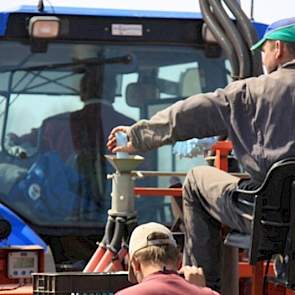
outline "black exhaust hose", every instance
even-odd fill
[[[211,31],[215,38],[223,49],[224,50],[227,57],[228,58],[232,68],[232,76],[235,77],[239,75],[239,66],[237,62],[237,59],[236,54],[233,47],[230,43],[223,30],[220,26],[218,22],[216,20],[212,12],[211,11],[207,0],[200,0],[199,2],[201,11],[203,15],[204,20],[208,27]]]
[[[251,75],[250,58],[249,54],[249,50],[247,50],[245,42],[236,28],[233,22],[229,17],[227,13],[221,4],[220,0],[208,0],[219,22],[223,28],[227,35],[236,53],[238,59],[237,63],[239,64],[239,77],[233,77],[237,79],[241,79],[252,76]]]
[[[105,247],[110,244],[111,241],[113,236],[115,225],[115,218],[111,216],[108,216],[107,223],[105,228],[105,232],[102,240],[100,244],[100,246]]]
[[[257,76],[263,73],[261,55],[259,51],[256,50],[251,52],[250,47],[258,41],[258,38],[257,33],[251,22],[240,6],[237,2],[236,0],[223,0],[226,4],[229,9],[235,17],[241,30],[242,35],[247,45],[247,47],[250,52],[251,60],[252,60],[251,64],[251,68],[252,76]]]
[[[113,237],[110,244],[107,246],[109,250],[110,250],[114,253],[117,254],[121,247],[122,241],[124,234],[126,218],[122,217],[116,217],[115,224],[115,228]]]

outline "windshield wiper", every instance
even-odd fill
[[[101,65],[104,64],[117,64],[119,63],[124,64],[128,64],[132,62],[132,56],[130,55],[124,55],[124,56],[108,58],[103,59],[99,58],[92,58],[74,61],[74,62],[67,63],[47,64],[42,65],[25,67],[9,68],[2,70],[0,70],[0,72],[15,71],[38,71],[55,69],[64,68],[73,68],[81,66]]]

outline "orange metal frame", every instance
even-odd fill
[[[182,197],[182,188],[162,188],[144,187],[135,187],[134,189],[134,193],[135,195],[144,196],[162,197],[165,196]]]

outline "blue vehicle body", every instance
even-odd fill
[[[70,7],[64,6],[66,7],[60,6],[52,8],[51,6],[47,6],[44,11],[44,13],[58,15],[72,15],[105,16],[117,17],[140,18],[152,18],[175,19],[202,19],[202,12],[177,12],[173,11],[143,10],[106,9],[102,8]],[[10,13],[40,13],[36,6],[25,5],[21,5],[13,10],[0,12],[0,36],[4,36],[6,29]],[[253,21],[255,27],[260,38],[262,36],[265,30],[267,25],[262,23]]]

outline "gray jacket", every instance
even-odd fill
[[[186,140],[194,137],[201,138],[218,135],[227,135],[233,143],[236,156],[245,169],[252,177],[253,181],[261,182],[271,164],[278,160],[295,155],[295,60],[280,67],[273,73],[256,77],[233,82],[223,89],[218,89],[212,93],[198,94],[178,102],[154,115],[150,120],[142,120],[133,125],[128,134],[133,145],[140,151],[144,151],[181,140]]]

